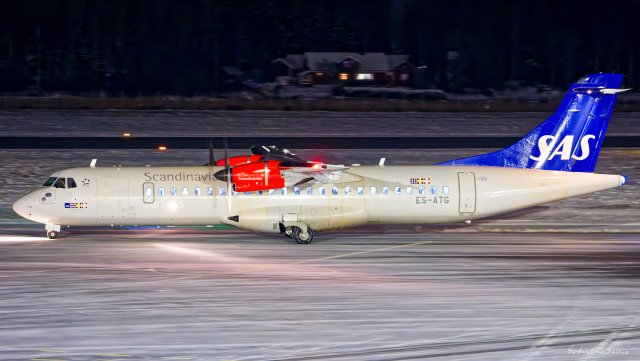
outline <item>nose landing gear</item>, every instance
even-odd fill
[[[45,229],[47,232],[47,237],[50,239],[56,239],[59,235],[61,229],[61,225],[47,224],[45,225]]]

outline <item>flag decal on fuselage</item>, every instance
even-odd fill
[[[88,208],[88,204],[83,202],[79,203],[75,202],[77,203],[65,203],[65,208],[68,209],[81,209]]]
[[[423,184],[430,184],[430,178],[410,178],[410,184],[414,185]]]

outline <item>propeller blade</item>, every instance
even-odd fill
[[[228,141],[226,137],[222,139],[224,144],[225,166],[225,171],[227,186],[227,200],[228,212],[230,216],[232,213],[232,199],[231,201],[232,194],[231,173],[229,160],[228,153]]]
[[[213,138],[209,137],[208,139],[209,157],[209,166],[211,166],[215,165],[214,155],[213,148]]]

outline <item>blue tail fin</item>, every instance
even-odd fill
[[[489,166],[582,172],[593,172],[613,108],[622,82],[622,74],[590,74],[574,83],[568,91],[556,112],[538,127],[514,144],[497,152],[444,162],[438,165],[466,165]]]

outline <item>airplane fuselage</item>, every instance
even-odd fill
[[[329,183],[312,182],[292,187],[242,193],[230,192],[226,183],[212,176],[223,167],[203,166],[199,167],[119,167],[73,168],[54,173],[51,178],[66,178],[65,187],[40,187],[22,198],[14,205],[14,210],[25,218],[50,225],[85,226],[120,225],[211,225],[224,223],[252,231],[281,233],[283,224],[304,223],[315,231],[335,230],[370,223],[399,223],[425,224],[473,220],[618,186],[625,180],[617,175],[492,167],[464,166],[361,166],[350,168],[341,178]]]

